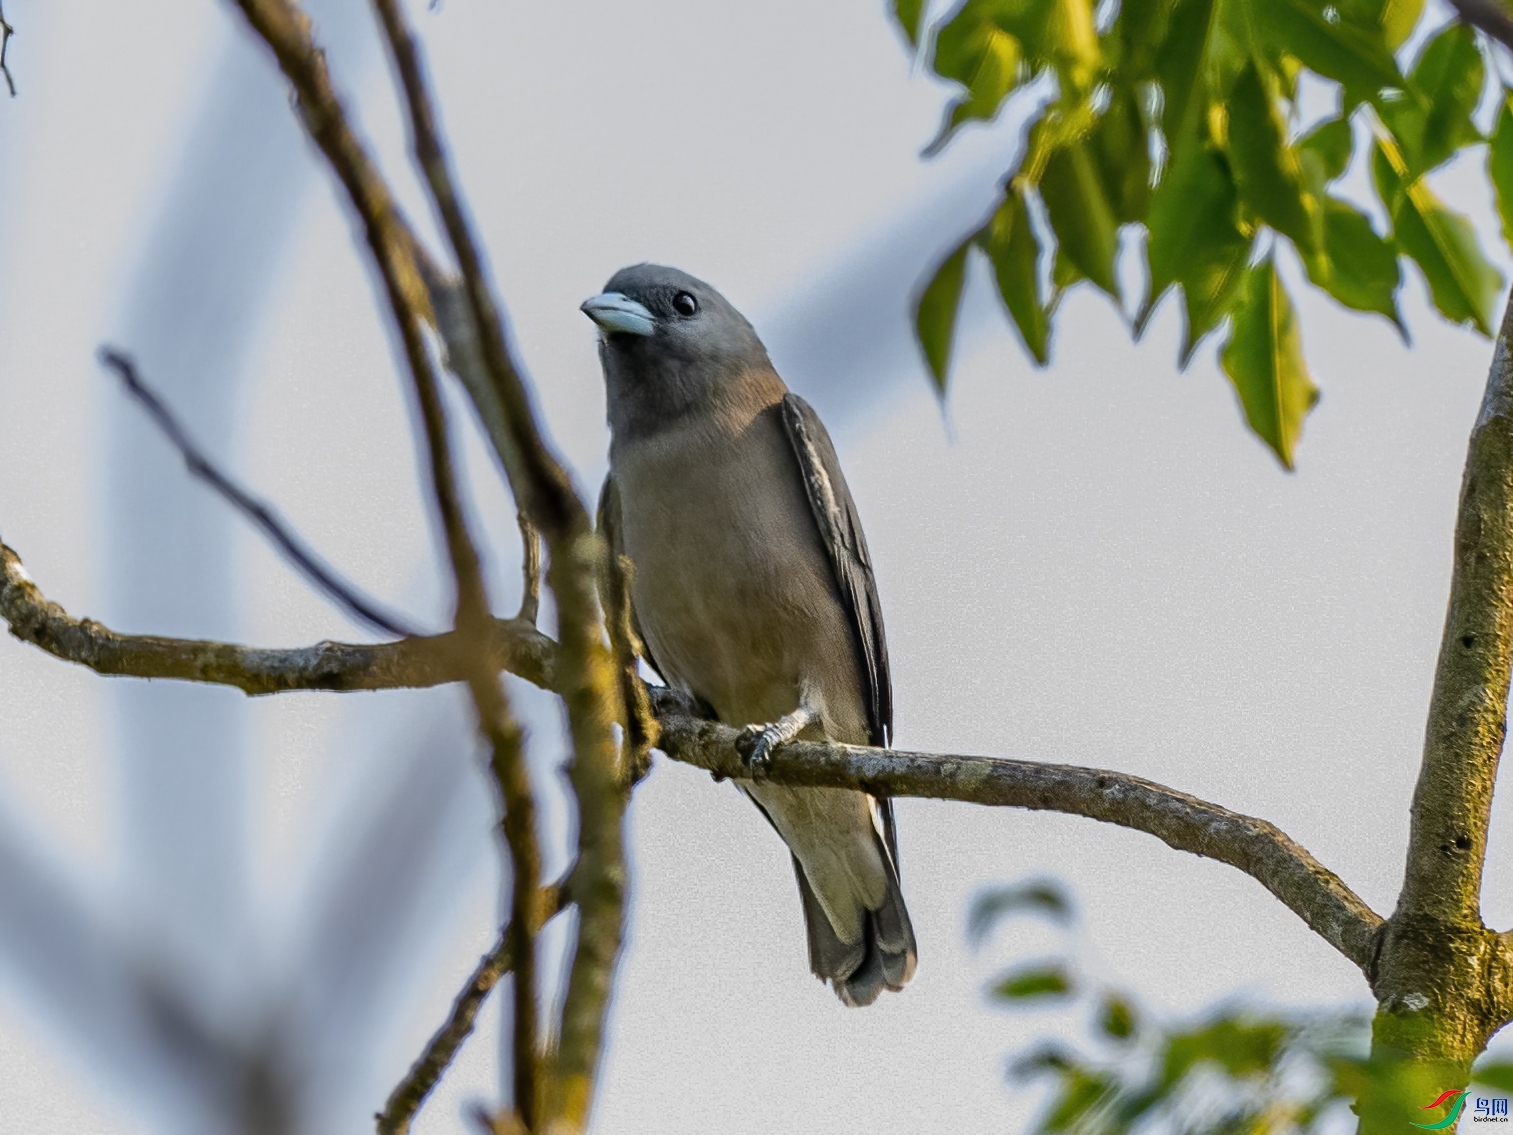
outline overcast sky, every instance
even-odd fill
[[[415,6],[458,164],[547,425],[586,493],[596,491],[608,444],[593,329],[576,307],[623,264],[656,259],[707,278],[753,319],[788,381],[829,416],[876,562],[894,672],[899,746],[1094,765],[1132,772],[1280,824],[1385,916],[1394,904],[1449,572],[1454,501],[1491,344],[1432,315],[1412,271],[1404,293],[1411,349],[1384,323],[1299,295],[1304,345],[1322,394],[1291,475],[1246,430],[1210,346],[1176,372],[1177,308],[1169,301],[1139,347],[1106,301],[1081,290],[1062,306],[1052,367],[1033,370],[976,278],[950,399],[938,404],[907,338],[905,296],[931,255],[974,220],[1015,140],[1013,123],[972,130],[939,160],[922,160],[946,93],[918,73],[877,3],[521,3],[447,0],[434,12]],[[1249,877],[1142,836],[1073,818],[912,801],[898,803],[903,880],[920,945],[919,972],[905,992],[852,1012],[810,977],[788,853],[733,788],[661,758],[630,809],[633,901],[595,1129],[609,1133],[1020,1130],[1038,1098],[1001,1081],[1006,1057],[1058,1021],[990,1008],[982,988],[1007,961],[1058,947],[1053,935],[1015,924],[979,954],[964,947],[964,913],[980,887],[1039,874],[1065,879],[1085,914],[1087,959],[1159,1013],[1183,1014],[1230,996],[1290,1004],[1364,1005],[1362,977]],[[420,921],[381,989],[321,1130],[361,1132],[492,938],[497,885],[485,781],[469,769],[456,692],[215,700],[242,811],[231,827],[218,915],[138,876],[154,854],[212,859],[187,820],[158,851],[142,851],[128,703],[107,681],[0,640],[0,828],[110,925],[151,951],[157,930],[226,945],[228,990],[269,988],[332,947],[310,931],[329,888],[431,748],[458,767],[467,798],[434,797],[438,851]],[[102,340],[148,352],[136,307],[173,216],[170,189],[205,140],[192,132],[232,65],[268,71],[224,4],[170,0],[141,5],[9,0],[18,99],[0,102],[0,531],[47,593],[77,615],[143,619],[119,581],[160,570],[122,534],[121,448],[156,446],[93,359]],[[226,344],[235,391],[193,423],[335,563],[392,604],[439,625],[445,598],[404,392],[347,215],[308,155],[282,224],[239,234],[268,275],[243,345]],[[88,1018],[70,1016],[0,938],[0,1110],[18,1130],[118,1133],[171,1130],[172,1102],[82,1042]],[[361,636],[249,533],[224,524],[225,610],[127,630],[230,634],[265,645]],[[336,56],[389,172],[424,226],[383,66],[361,67],[361,45]],[[496,1095],[498,1036],[492,1013],[415,1128],[458,1132],[463,1102]],[[500,610],[516,599],[513,515],[476,435],[469,438],[475,512],[489,532]],[[1489,925],[1513,926],[1508,807],[1496,802],[1484,904]],[[550,701],[522,690],[544,785],[561,758]],[[1442,192],[1498,239],[1474,167],[1441,175]],[[180,379],[190,418],[207,383]],[[187,579],[222,579],[180,556]]]

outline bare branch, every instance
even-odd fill
[[[1462,21],[1481,30],[1494,39],[1513,50],[1513,11],[1498,0],[1450,0],[1451,5]]]
[[[1456,525],[1453,576],[1426,731],[1424,753],[1414,797],[1405,879],[1394,920],[1426,918],[1451,926],[1480,929],[1480,889],[1493,788],[1505,735],[1513,640],[1513,352],[1513,303],[1511,299],[1494,350],[1482,406],[1470,437]]]
[[[253,697],[299,690],[355,691],[429,687],[467,679],[456,632],[376,644],[321,643],[296,648],[256,648],[212,641],[120,634],[90,619],[76,619],[41,593],[14,550],[0,542],[0,615],[15,638],[32,644],[59,659],[86,667],[102,675],[190,681],[232,686]],[[514,620],[491,620],[489,628],[490,664],[548,690],[556,687],[556,643],[529,624]]]
[[[382,632],[403,638],[424,634],[401,619],[382,610],[381,606],[339,575],[278,514],[272,505],[251,495],[218,468],[192,440],[165,401],[141,379],[133,360],[121,351],[106,346],[100,350],[100,361],[120,377],[128,394],[139,402],[170,443],[179,450],[190,474],[204,482],[257,527],[275,545],[284,557],[320,591],[359,621]]]
[[[488,377],[489,397],[478,405],[481,414],[495,418],[490,433],[518,503],[544,534],[550,554],[549,582],[556,602],[560,637],[559,666],[575,755],[569,773],[579,812],[578,932],[562,1013],[553,1090],[547,1102],[547,1126],[583,1131],[587,1125],[602,1046],[604,1019],[622,938],[627,873],[624,864],[623,818],[629,783],[614,726],[627,717],[616,669],[607,649],[595,587],[602,547],[568,475],[544,441],[487,282],[482,257],[454,182],[414,40],[396,0],[375,0],[405,97],[413,149],[459,266],[471,322],[471,346],[481,361],[453,363]],[[456,359],[458,344],[448,340],[448,355]],[[524,1114],[527,1129],[537,1126]]]
[[[522,540],[522,594],[521,605],[516,618],[522,622],[536,625],[539,612],[539,600],[541,579],[540,535],[524,510],[517,512],[517,520]]]
[[[921,797],[1076,814],[1155,835],[1173,848],[1224,862],[1252,876],[1351,961],[1364,969],[1371,963],[1376,934],[1383,921],[1348,886],[1270,822],[1246,816],[1137,777],[1103,770],[987,757],[937,755],[823,743],[793,742],[775,749],[766,779],[784,785],[855,788],[897,796]],[[676,713],[678,698],[654,688],[662,727],[661,748],[672,758],[729,778],[750,778],[750,770],[735,748],[736,729]]]
[[[473,1029],[478,1012],[492,990],[513,965],[511,926],[505,925],[492,949],[485,955],[455,1000],[447,1021],[433,1035],[426,1048],[388,1098],[383,1112],[375,1116],[378,1135],[406,1135],[415,1115],[440,1079]],[[569,902],[570,870],[562,882],[543,889],[540,902],[543,918],[548,921]]]
[[[6,60],[6,53],[10,38],[15,34],[15,29],[5,21],[3,10],[3,5],[0,5],[0,76],[4,77],[10,94],[12,98],[16,97],[16,87]]]

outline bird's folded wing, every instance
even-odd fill
[[[814,410],[801,397],[790,393],[782,400],[782,422],[798,462],[809,504],[835,575],[838,590],[854,632],[866,688],[870,744],[881,747],[890,744],[892,725],[892,689],[882,615],[873,572],[856,506],[843,475],[831,438]],[[880,799],[879,804],[885,842],[896,869],[897,853],[891,801]]]

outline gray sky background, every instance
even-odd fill
[[[1032,369],[979,278],[968,300],[971,329],[943,412],[905,335],[903,296],[929,255],[971,220],[1015,138],[1011,123],[971,131],[937,161],[917,157],[937,125],[945,93],[912,68],[879,3],[516,3],[452,0],[417,11],[455,153],[547,423],[588,492],[598,485],[607,438],[592,328],[576,309],[620,265],[654,258],[708,278],[754,319],[790,383],[830,417],[877,564],[896,682],[898,745],[1121,768],[1279,823],[1386,915],[1395,898],[1448,578],[1454,499],[1491,345],[1430,315],[1412,272],[1403,299],[1415,344],[1406,349],[1387,325],[1301,296],[1304,344],[1323,393],[1290,476],[1247,431],[1209,346],[1177,374],[1178,311],[1169,302],[1139,347],[1106,302],[1079,291],[1062,310],[1052,368]],[[1007,959],[1057,947],[1053,936],[1016,923],[978,955],[963,946],[965,909],[979,887],[1039,873],[1066,879],[1086,915],[1088,960],[1162,1012],[1187,1012],[1229,995],[1295,1004],[1362,1004],[1360,975],[1248,877],[1135,834],[1072,818],[900,801],[904,885],[920,941],[920,971],[906,993],[848,1012],[807,974],[799,908],[786,852],[736,791],[662,759],[631,811],[634,901],[596,1129],[610,1133],[1019,1130],[1037,1100],[1001,1082],[1005,1057],[1058,1019],[1007,1015],[984,1004],[983,985]],[[123,413],[94,349],[120,332],[131,281],[202,93],[236,28],[225,5],[175,0],[136,6],[9,0],[18,100],[0,102],[0,530],[47,592],[77,614],[110,614],[106,454]],[[404,395],[348,218],[319,174],[251,349],[227,460],[346,572],[394,604],[436,622],[443,594]],[[283,697],[246,704],[248,967],[293,968],[328,946],[311,939],[322,894],[411,756],[431,746],[457,757],[461,702],[442,693]],[[4,638],[0,651],[0,823],[114,923],[131,926],[118,709],[108,683]],[[474,799],[435,805],[455,840],[427,920],[364,1026],[377,1040],[323,1130],[361,1132],[493,935],[496,880],[486,810]],[[161,1131],[162,1100],[83,1052],[74,1028],[0,955],[0,1111],[18,1131]],[[230,535],[242,637],[284,645],[357,634],[240,526]],[[498,1038],[493,1014],[416,1125],[423,1133],[461,1131],[460,1104],[496,1091]],[[469,440],[476,513],[490,533],[501,609],[515,601],[513,519],[481,444]],[[362,122],[424,225],[382,68],[360,81]],[[1490,925],[1513,925],[1508,806],[1497,800],[1484,903]],[[1449,170],[1440,188],[1497,239],[1473,170]],[[549,701],[522,692],[537,728],[543,784],[558,760]]]

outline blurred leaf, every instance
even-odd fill
[[[1298,148],[1300,152],[1315,154],[1319,158],[1324,182],[1331,182],[1343,176],[1349,165],[1353,151],[1353,132],[1348,118],[1334,117],[1320,123],[1299,141]]]
[[[1241,227],[1237,189],[1224,156],[1205,147],[1195,147],[1167,174],[1153,196],[1147,224],[1150,290],[1135,327],[1139,336],[1163,293],[1174,283],[1182,284],[1188,324],[1179,362],[1184,367],[1200,340],[1220,322],[1234,302],[1249,254],[1252,235]]]
[[[1011,185],[997,211],[977,239],[992,262],[1000,294],[1028,350],[1040,365],[1046,365],[1049,353],[1049,316],[1042,301],[1039,263],[1041,250],[1033,229],[1022,188],[1016,183]]]
[[[939,133],[926,149],[926,154],[934,153],[944,146],[956,129],[966,121],[993,119],[1006,96],[1021,82],[1024,51],[1020,41],[992,20],[992,5],[984,0],[969,3],[937,33],[934,49],[933,67],[936,73],[965,87],[966,95],[951,104]]]
[[[989,990],[994,998],[1002,1000],[1025,1000],[1063,997],[1073,991],[1073,981],[1062,966],[1055,964],[1028,967],[1002,975]]]
[[[946,388],[957,319],[964,285],[966,256],[970,246],[970,238],[954,250],[938,267],[920,297],[916,311],[916,332],[938,390],[943,394]]]
[[[1079,141],[1055,150],[1046,162],[1040,181],[1041,195],[1061,250],[1081,274],[1118,301],[1119,295],[1115,266],[1119,243],[1118,221],[1104,193],[1103,183],[1087,147]]]
[[[1411,74],[1413,90],[1399,98],[1379,102],[1378,115],[1399,142],[1410,176],[1418,176],[1440,165],[1463,146],[1483,140],[1472,119],[1484,85],[1485,67],[1472,27],[1454,22],[1427,43]]]
[[[1207,111],[1208,93],[1203,69],[1214,21],[1215,0],[1178,0],[1170,18],[1167,36],[1156,58],[1156,68],[1163,90],[1163,130],[1170,146],[1175,149],[1179,143],[1198,141],[1199,124]]]
[[[1286,468],[1293,469],[1293,454],[1305,417],[1317,401],[1318,393],[1308,374],[1290,301],[1269,257],[1245,273],[1243,292],[1234,314],[1233,332],[1221,355],[1222,367],[1237,390],[1251,428],[1271,447]]]
[[[1163,1083],[1173,1085],[1197,1065],[1206,1062],[1217,1064],[1231,1076],[1238,1078],[1267,1074],[1275,1066],[1292,1032],[1286,1024],[1273,1020],[1247,1020],[1227,1015],[1189,1032],[1172,1034],[1168,1040],[1161,1077]],[[1257,267],[1257,273],[1270,267],[1269,262]]]
[[[1129,85],[1111,89],[1109,105],[1088,137],[1088,146],[1095,159],[1105,195],[1119,223],[1143,221],[1149,204],[1152,168],[1149,131],[1134,88]]]
[[[1407,40],[1418,21],[1424,7],[1424,0],[1341,0],[1338,7],[1344,19],[1354,24],[1381,27],[1387,45],[1395,50]]]
[[[939,133],[924,151],[928,156],[943,147],[958,127],[967,121],[993,119],[1008,94],[1018,86],[1022,78],[1023,51],[1019,40],[989,21],[973,19],[973,9],[970,5],[938,33],[935,50],[935,70],[945,77],[954,79],[966,88],[966,94],[951,105]]]
[[[1491,1062],[1472,1068],[1472,1082],[1506,1093],[1513,1093],[1513,1063],[1503,1062]]]
[[[1359,311],[1383,314],[1406,336],[1395,296],[1402,278],[1396,249],[1374,231],[1369,218],[1349,204],[1331,197],[1324,200],[1324,245],[1321,255],[1302,257],[1310,280],[1347,307]]]
[[[1488,152],[1488,173],[1493,185],[1503,234],[1506,242],[1513,248],[1513,95],[1505,95],[1495,126]]]
[[[1340,9],[1326,0],[1261,0],[1249,6],[1262,40],[1273,50],[1296,56],[1302,63],[1319,74],[1335,80],[1358,97],[1365,97],[1385,88],[1400,88],[1405,84],[1380,24],[1329,18],[1331,12],[1338,13]]]
[[[917,47],[924,28],[924,18],[928,5],[927,0],[893,0],[892,5],[893,16],[904,32],[912,46]]]
[[[1285,123],[1255,64],[1249,63],[1240,74],[1229,96],[1228,148],[1240,194],[1254,212],[1308,253],[1317,249],[1321,242],[1321,213],[1316,199],[1305,188],[1296,152],[1287,144]]]
[[[1013,914],[1028,914],[1042,916],[1064,925],[1071,923],[1075,917],[1069,899],[1056,883],[1049,881],[1035,881],[984,891],[975,897],[968,915],[967,935],[969,943],[974,946],[980,945],[1000,919]]]
[[[1112,61],[1128,84],[1149,78],[1154,74],[1156,54],[1166,35],[1172,10],[1177,6],[1177,0],[1123,0],[1114,29],[1114,41],[1117,46],[1117,58]]]
[[[1437,307],[1445,317],[1456,323],[1469,323],[1489,338],[1493,332],[1494,308],[1503,284],[1501,275],[1484,256],[1470,221],[1445,207],[1421,179],[1405,184],[1402,174],[1402,160],[1379,139],[1373,157],[1373,171],[1380,195],[1391,211],[1397,246],[1421,267]]]
[[[1039,1130],[1046,1132],[1062,1132],[1077,1126],[1084,1116],[1115,1095],[1118,1085],[1109,1073],[1093,1072],[1080,1068],[1072,1068],[1063,1074],[1060,1090],[1053,1100],[1046,1115],[1039,1124]]]
[[[1115,994],[1110,994],[1105,997],[1099,1012],[1099,1027],[1104,1034],[1117,1040],[1126,1040],[1132,1037],[1136,1031],[1136,1016],[1133,1007],[1123,998]]]

